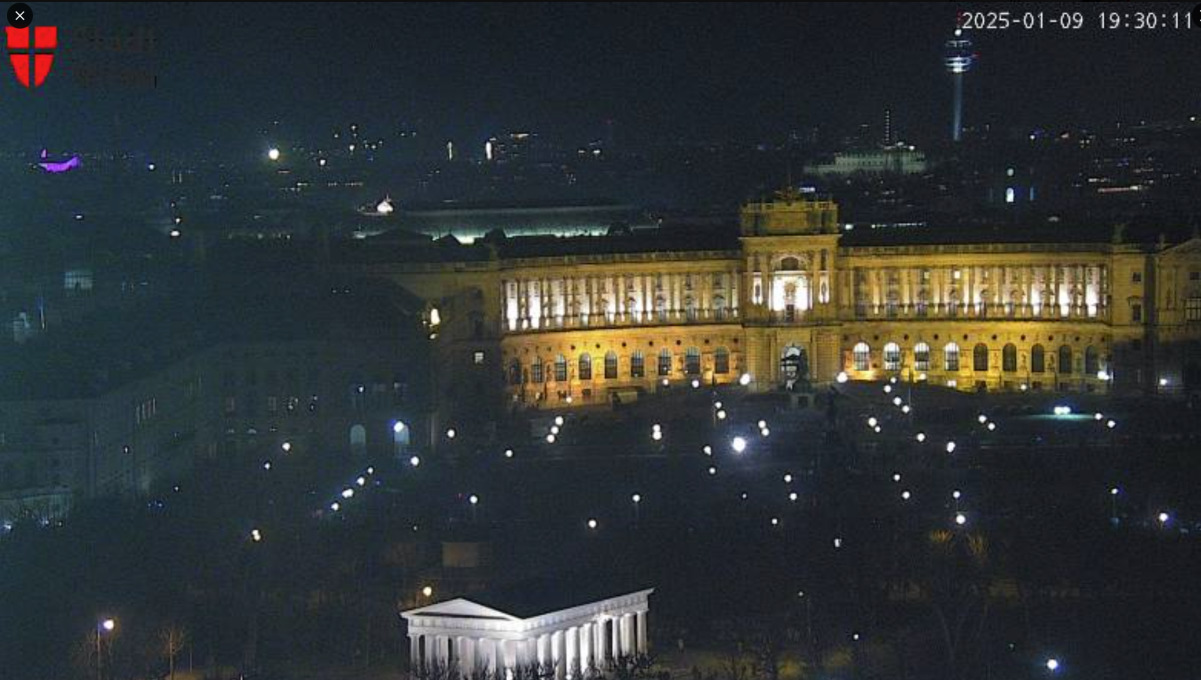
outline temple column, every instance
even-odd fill
[[[581,626],[579,634],[580,658],[580,667],[582,672],[586,674],[590,668],[596,665],[593,655],[593,645],[594,635],[592,631],[593,624],[587,623]]]
[[[555,677],[559,680],[564,680],[566,677],[566,656],[564,648],[565,636],[563,631],[554,631],[551,635],[551,640],[552,644],[551,649],[552,661],[555,671]]]
[[[570,627],[564,631],[565,637],[565,651],[567,675],[568,678],[578,678],[579,674],[579,650],[578,627]]]
[[[610,658],[615,661],[622,656],[621,647],[621,619],[618,617],[610,620],[609,642],[611,651]]]
[[[410,643],[409,658],[409,665],[414,668],[419,666],[421,662],[421,658],[420,637],[410,635],[409,639]]]
[[[645,654],[649,652],[649,638],[647,626],[648,621],[647,610],[642,610],[637,613],[637,652],[640,654]]]
[[[591,632],[593,636],[593,649],[595,662],[598,668],[603,668],[606,660],[607,660],[610,647],[605,637],[605,621],[599,621],[591,627]]]

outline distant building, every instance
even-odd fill
[[[445,672],[471,677],[478,671],[488,672],[499,678],[511,678],[528,668],[544,669],[557,680],[578,679],[595,670],[604,671],[620,659],[649,653],[648,600],[654,589],[614,593],[584,593],[540,583],[522,591],[482,593],[443,601],[400,612],[408,627],[410,667],[418,674]]]
[[[424,372],[415,366],[415,339],[396,309],[367,307],[341,291],[329,303],[342,309],[347,326],[333,325],[326,314],[287,312],[313,325],[300,338],[288,339],[283,328],[273,329],[278,339],[227,340],[197,347],[180,357],[140,367],[100,358],[100,347],[82,347],[82,359],[93,375],[50,368],[16,376],[0,398],[0,521],[11,523],[25,517],[47,522],[64,517],[76,501],[117,496],[147,498],[186,481],[196,460],[249,456],[341,456],[363,460],[407,459],[411,449],[428,447],[430,428],[424,400]]]
[[[807,380],[817,384],[895,377],[963,390],[1121,392],[1201,391],[1201,239],[1178,238],[1170,245],[1146,234],[1134,238],[1061,225],[1039,231],[839,230],[837,205],[792,193],[742,208],[740,228],[719,232],[661,231],[622,238],[514,239],[487,250],[477,247],[438,248],[436,261],[414,252],[406,260],[368,266],[366,273],[389,278],[442,310],[436,351],[445,353],[439,384],[448,394],[472,382],[497,388],[511,407],[561,407],[611,401],[612,394],[666,389],[695,380],[706,385],[738,382],[744,374],[754,390],[781,389]],[[454,329],[468,318],[475,319],[473,337]],[[470,356],[488,357],[486,365],[474,365]]]
[[[807,164],[804,169],[805,174],[824,176],[834,175],[841,176],[857,174],[920,174],[927,171],[926,155],[910,146],[895,145],[876,150],[835,153],[832,160],[823,163]]]

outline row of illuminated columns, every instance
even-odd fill
[[[921,267],[886,267],[858,268],[840,273],[844,299],[879,309],[887,304],[897,304],[909,308],[921,302],[933,306],[935,311],[945,308],[948,304],[961,305],[968,310],[989,307],[1020,307],[1036,314],[1057,309],[1060,316],[1096,316],[1105,315],[1109,290],[1108,268],[1104,265],[1074,264],[1076,265],[1016,266],[999,265],[925,268]],[[1017,300],[1011,295],[1015,291],[1019,293]]]
[[[819,304],[826,304],[831,301],[830,256],[827,249],[814,249],[783,257],[775,256],[763,257],[753,256],[748,260],[747,273],[752,304],[763,305],[774,311],[781,311],[790,306],[798,310],[808,310]],[[793,257],[797,260],[798,268],[782,268],[783,263]]]
[[[736,314],[738,303],[737,274],[732,270],[683,273],[522,278],[502,281],[503,330],[510,331],[620,323],[642,323],[655,321],[660,317],[678,321],[688,314],[694,314],[697,320],[718,318],[726,314]]]
[[[418,635],[410,637],[410,658],[414,667],[440,668],[455,668],[463,675],[471,675],[475,669],[494,671],[504,669],[506,679],[513,676],[513,669],[537,665],[544,668],[554,667],[556,679],[578,678],[591,668],[601,668],[621,657],[630,657],[648,653],[647,610],[643,610],[516,640],[499,638],[446,635]]]

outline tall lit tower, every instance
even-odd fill
[[[954,37],[946,42],[945,47],[944,63],[952,78],[953,86],[952,119],[952,140],[956,142],[961,140],[962,133],[963,87],[964,76],[973,66],[976,56],[972,51],[971,41],[964,37],[961,29],[956,29]]]

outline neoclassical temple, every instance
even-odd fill
[[[771,390],[806,382],[899,378],[966,390],[1032,390],[1165,393],[1201,388],[1201,240],[1169,225],[1148,234],[1056,224],[1036,230],[964,228],[958,232],[925,228],[844,230],[834,202],[784,191],[774,200],[747,204],[727,231],[662,229],[656,233],[572,238],[518,238],[465,246],[441,242],[424,253],[366,265],[369,275],[388,278],[424,301],[440,359],[439,394],[448,403],[487,396],[490,403],[557,407],[593,403],[691,383],[722,384],[747,376],[753,389]]]
[[[545,587],[507,594],[497,593],[451,599],[401,612],[408,625],[411,666],[415,669],[444,669],[468,678],[476,671],[486,671],[509,679],[519,667],[554,667],[556,679],[577,678],[589,669],[606,670],[615,660],[648,652],[647,617],[652,588],[582,601],[572,598],[573,590]]]

